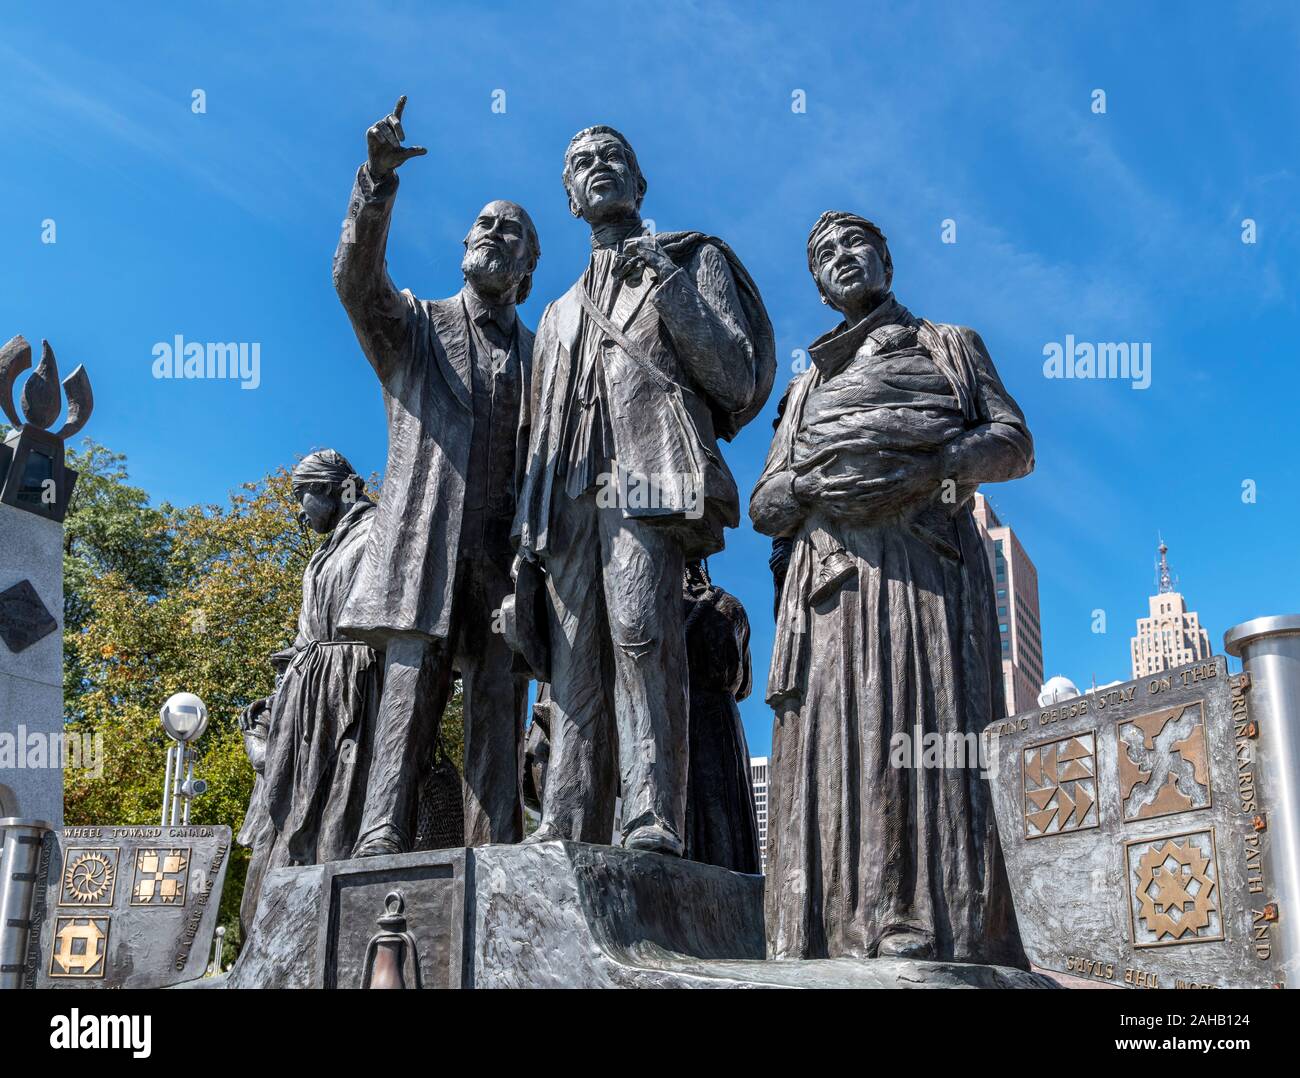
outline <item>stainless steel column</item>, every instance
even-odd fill
[[[17,988],[22,986],[26,965],[33,894],[37,884],[36,873],[42,840],[51,827],[45,821],[17,818],[0,818],[0,831],[4,833],[3,851],[0,855],[0,988]]]
[[[1277,904],[1277,937],[1289,987],[1300,987],[1300,614],[1255,618],[1227,630],[1224,639],[1226,652],[1241,659],[1250,680],[1250,709],[1259,723],[1257,766],[1266,795],[1271,897]]]
[[[168,826],[170,822],[171,788],[173,773],[173,754],[176,750],[176,745],[172,742],[167,749],[160,825],[164,827]]]

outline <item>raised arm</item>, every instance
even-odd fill
[[[382,380],[387,376],[405,346],[412,302],[395,288],[386,270],[386,246],[393,202],[398,186],[397,168],[412,157],[428,153],[423,147],[402,147],[404,132],[400,121],[407,97],[400,97],[393,112],[367,131],[367,161],[358,171],[333,266],[335,288],[352,323],[362,349]]]

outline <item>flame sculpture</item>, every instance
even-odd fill
[[[32,348],[20,334],[11,339],[0,350],[0,405],[13,427],[31,425],[47,431],[58,416],[61,404],[56,357],[48,342],[42,341],[41,361],[25,385],[20,397],[25,423],[20,419],[13,402],[13,389],[19,375],[31,367]],[[55,435],[64,442],[83,428],[93,409],[93,396],[89,379],[83,364],[78,366],[63,382],[63,390],[68,402],[68,415],[65,423]]]
[[[20,334],[0,347],[0,408],[15,429],[0,447],[0,502],[62,521],[78,473],[64,466],[64,443],[84,427],[95,405],[89,377],[81,364],[63,381],[61,394],[56,356],[47,341],[42,341],[40,362],[25,383],[20,397],[21,415],[14,404],[14,389],[18,379],[32,364],[32,347]],[[50,431],[60,412],[64,396],[68,404],[66,420],[57,431]]]

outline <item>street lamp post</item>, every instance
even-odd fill
[[[168,749],[164,781],[161,826],[188,825],[191,799],[207,791],[206,781],[194,777],[195,752],[192,745],[206,730],[208,723],[208,711],[202,700],[192,693],[180,692],[171,696],[160,710],[160,718],[165,731],[174,743]]]
[[[219,925],[215,930],[213,952],[207,972],[209,976],[215,976],[221,972],[221,964],[223,953],[224,936],[226,931],[224,926]]]

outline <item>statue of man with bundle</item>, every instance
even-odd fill
[[[514,530],[519,547],[517,606],[544,610],[537,632],[520,632],[521,639],[549,633],[549,671],[533,669],[550,684],[551,750],[540,829],[533,838],[608,842],[613,820],[614,759],[621,776],[624,842],[630,848],[681,855],[685,836],[688,710],[682,581],[685,563],[723,548],[723,530],[739,523],[736,484],[720,454],[718,440],[731,438],[760,411],[770,392],[776,366],[772,329],[758,291],[737,256],[719,239],[697,232],[650,234],[639,213],[648,186],[627,138],[601,124],[575,134],[564,155],[563,181],[572,213],[591,229],[591,255],[577,282],[546,310],[539,325],[525,473]],[[525,582],[544,570],[546,602],[526,602]]]

